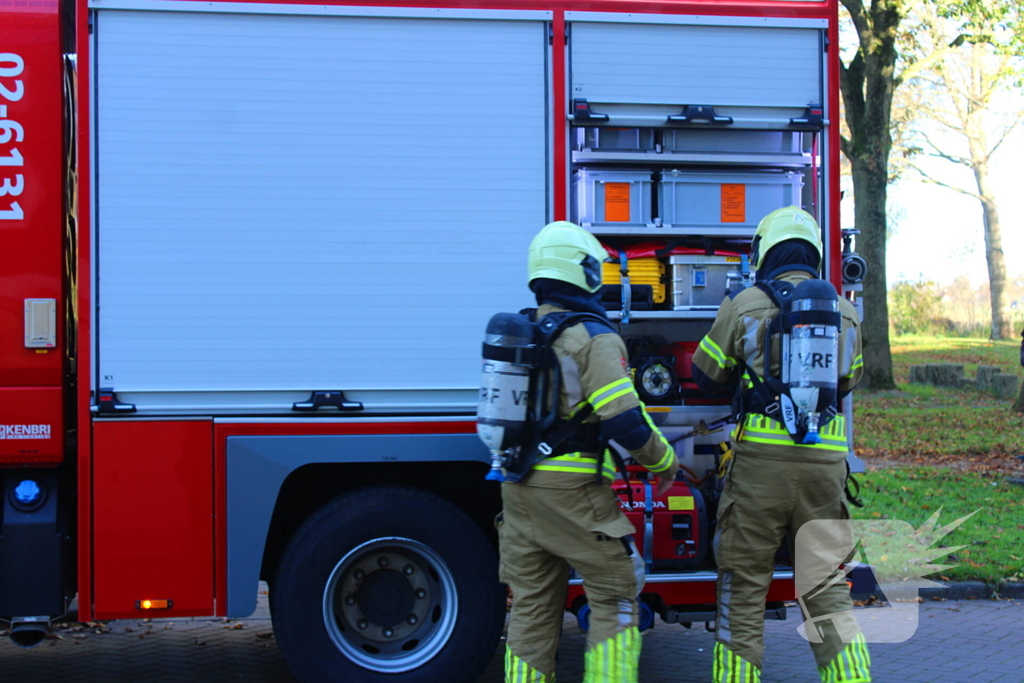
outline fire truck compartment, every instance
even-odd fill
[[[635,125],[644,114],[635,106],[641,104],[675,107],[671,114],[681,114],[682,105],[709,105],[733,117],[732,127],[770,128],[787,126],[789,118],[799,116],[809,104],[822,102],[823,21],[792,19],[759,19],[715,17],[666,17],[660,21],[633,14],[629,20],[608,13],[566,12],[566,20],[572,22],[571,55],[572,97],[586,99],[597,113],[609,114],[609,125]],[[649,125],[668,125],[664,112],[651,110]],[[618,120],[621,113],[628,123]]]

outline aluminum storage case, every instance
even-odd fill
[[[728,172],[671,170],[662,172],[658,190],[659,212],[664,227],[751,235],[761,219],[771,211],[791,205],[801,206],[803,175],[797,172],[768,171]]]
[[[664,129],[662,143],[664,153],[708,153],[766,155],[791,155],[798,158],[802,155],[803,138],[801,133],[797,131],[757,130],[716,130]]]
[[[649,128],[582,127],[574,129],[575,141],[575,149],[580,150],[622,152],[653,152],[655,148],[654,130]]]
[[[672,285],[672,297],[671,302],[673,310],[716,309],[730,292],[743,287],[741,273],[741,256],[717,255],[678,255],[669,257]]]
[[[573,175],[573,213],[581,226],[598,228],[654,227],[652,216],[652,172],[648,170],[599,170],[583,168]]]

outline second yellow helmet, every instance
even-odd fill
[[[814,218],[807,212],[796,206],[788,206],[771,212],[761,220],[755,232],[751,249],[751,267],[755,269],[759,268],[769,250],[774,246],[786,240],[797,239],[803,240],[813,245],[821,258],[823,251],[820,228]]]

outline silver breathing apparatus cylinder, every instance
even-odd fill
[[[821,443],[819,429],[822,423],[833,416],[838,394],[839,343],[841,323],[838,296],[834,287],[828,281],[813,279],[799,283],[793,293],[783,327],[781,372],[783,383],[789,386],[789,397],[783,397],[783,413],[789,432],[794,433],[801,429],[806,431],[803,440],[805,444]]]
[[[477,414],[477,433],[491,453],[491,468],[486,480],[500,481],[504,479],[502,471],[506,464],[522,447],[528,427],[531,371],[534,366],[533,353],[534,347],[533,328],[526,316],[510,313],[498,313],[493,316],[488,324],[483,345],[482,379]]]

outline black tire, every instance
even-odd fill
[[[280,562],[270,597],[274,630],[281,651],[294,676],[304,683],[474,681],[493,656],[504,623],[504,594],[497,580],[497,554],[480,528],[463,510],[435,495],[407,487],[383,486],[356,490],[332,500],[306,520],[290,540]]]

